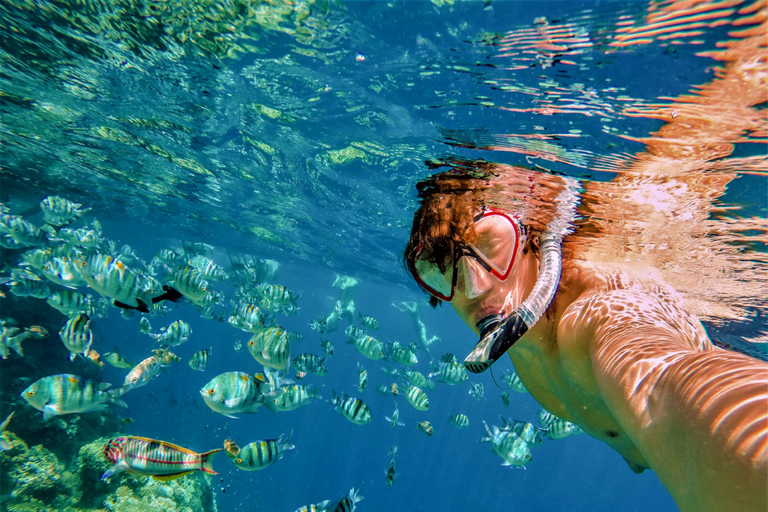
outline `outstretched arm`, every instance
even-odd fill
[[[566,315],[576,339],[589,340],[589,354],[598,389],[608,408],[630,437],[682,510],[768,510],[768,364],[741,354],[711,347],[698,321],[672,306],[625,289],[592,296]]]

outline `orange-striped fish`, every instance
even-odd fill
[[[141,437],[131,436],[112,438],[105,444],[104,455],[114,465],[100,477],[103,482],[114,475],[126,471],[133,474],[147,475],[157,480],[165,481],[175,479],[197,470],[212,474],[218,474],[212,468],[213,455],[223,450],[221,448],[202,453],[197,453],[188,449],[168,442]]]

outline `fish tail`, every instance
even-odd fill
[[[200,454],[202,467],[201,468],[202,471],[214,475],[218,475],[218,473],[213,470],[212,461],[213,463],[213,456],[217,453],[223,451],[223,449],[219,448]]]
[[[177,302],[184,297],[179,291],[172,287],[167,285],[163,285],[162,287],[165,293],[157,297],[152,298],[151,301],[154,304],[164,300],[168,300],[173,302]]]

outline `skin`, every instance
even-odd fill
[[[646,269],[618,267],[572,259],[564,263],[561,281],[555,299],[545,315],[508,352],[521,380],[534,399],[552,413],[577,425],[618,452],[635,472],[652,469],[683,511],[768,510],[768,364],[749,357],[713,347],[700,321],[686,311],[678,295]],[[466,297],[463,270],[460,274],[451,305],[463,321],[478,335],[477,322],[486,316],[502,310],[509,314],[532,290],[538,274],[538,257],[527,249],[519,253],[512,274],[503,282],[484,271],[476,278],[489,289],[475,298]]]

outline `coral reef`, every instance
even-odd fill
[[[109,468],[110,464],[103,455],[103,447],[108,437],[98,439],[82,446],[68,466],[42,445],[30,447],[20,438],[9,432],[8,436],[12,445],[10,449],[0,453],[0,486],[7,499],[0,507],[10,512],[41,512],[45,511],[74,512],[216,512],[217,508],[208,475],[195,474],[168,482],[161,482],[145,477],[122,474],[108,483],[100,481],[100,475]]]

